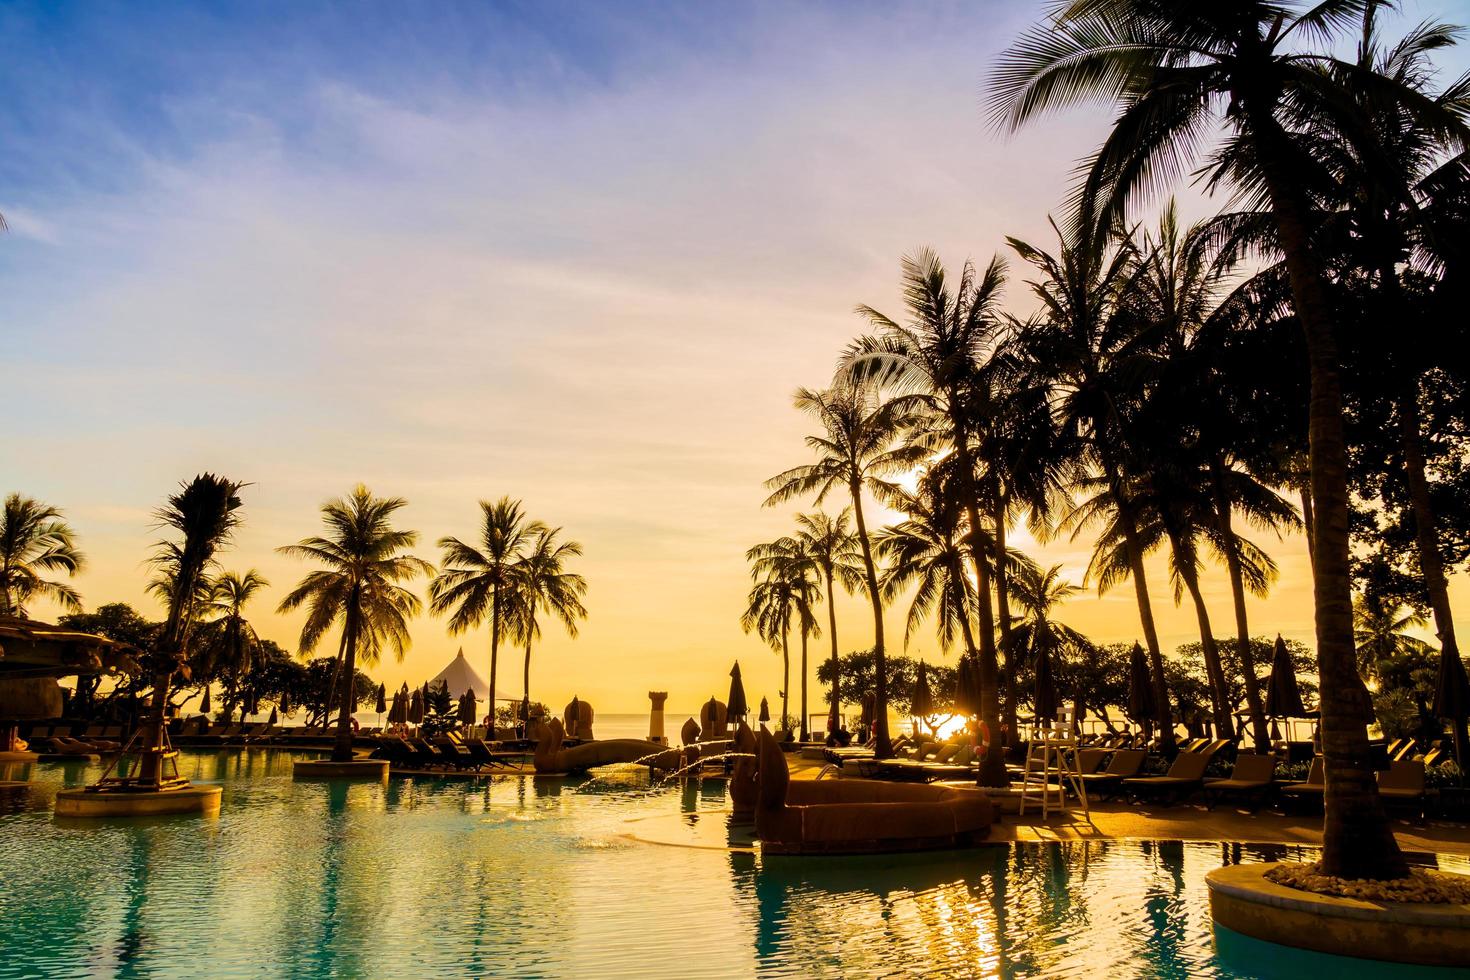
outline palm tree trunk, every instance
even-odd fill
[[[340,762],[350,761],[353,757],[353,738],[351,723],[355,697],[355,660],[360,627],[361,599],[359,587],[355,586],[350,594],[344,630],[345,636],[344,681],[341,685],[340,708],[337,724],[337,731],[331,761]]]
[[[1440,551],[1437,519],[1432,506],[1422,445],[1422,431],[1417,380],[1400,400],[1398,413],[1410,502],[1414,520],[1420,567],[1433,614],[1436,631],[1442,647],[1441,656],[1459,658],[1459,653],[1447,588],[1447,583]],[[1453,724],[1455,759],[1463,771],[1466,767],[1467,746],[1464,725],[1458,721]]]
[[[1224,555],[1231,586],[1236,629],[1236,645],[1242,671],[1255,749],[1260,755],[1270,752],[1270,738],[1251,645],[1242,572],[1232,527],[1231,506],[1217,468],[1215,475],[1216,514],[1220,530]]]
[[[789,627],[789,616],[783,616],[781,637],[782,643],[783,673],[781,723],[779,727],[781,731],[788,731],[787,722],[789,715],[789,696],[790,692],[789,675],[789,649],[788,645]]]
[[[801,640],[800,683],[800,705],[801,715],[799,725],[800,739],[804,742],[808,740],[808,691],[807,684],[808,662],[808,636],[807,619],[810,614],[808,590],[804,583],[801,590],[803,607],[799,612]]]
[[[529,680],[532,644],[531,640],[528,636],[525,652],[523,666],[523,709],[527,716],[524,721],[528,722],[530,701],[529,694]]]
[[[990,733],[991,748],[982,759],[978,782],[985,786],[1005,786],[1009,784],[1000,734],[999,674],[989,568],[982,541],[981,509],[974,477],[974,463],[968,443],[968,431],[962,419],[955,413],[951,419],[969,530],[968,545],[977,580],[977,608],[979,632],[979,695],[981,720]]]
[[[1214,639],[1207,609],[1197,578],[1192,569],[1187,569],[1183,579],[1195,607],[1203,654],[1212,694],[1213,710],[1217,738],[1234,739],[1235,732],[1231,710],[1233,706],[1230,701],[1222,663]]]
[[[1279,232],[1298,320],[1304,329],[1310,368],[1309,428],[1312,549],[1321,714],[1320,728],[1325,766],[1322,873],[1352,879],[1398,878],[1407,875],[1407,865],[1388,823],[1378,791],[1366,727],[1370,714],[1368,695],[1356,668],[1352,619],[1347,447],[1344,425],[1340,359],[1321,268],[1311,250],[1306,202],[1290,190],[1294,186],[1284,169],[1286,156],[1266,140],[1276,129],[1274,120],[1256,120],[1259,159]]]
[[[1309,566],[1315,569],[1314,547],[1315,537],[1315,522],[1311,488],[1309,482],[1303,484],[1299,490],[1299,496],[1301,503],[1309,561]]]
[[[855,521],[863,558],[865,581],[871,603],[875,630],[874,651],[875,673],[874,699],[875,755],[879,759],[891,757],[893,752],[888,723],[888,699],[882,601],[878,585],[875,566],[861,502],[861,485],[855,480],[850,482],[849,489],[853,501]]]
[[[1135,520],[1121,476],[1121,469],[1105,450],[1104,464],[1118,512],[1118,521],[1124,533],[1125,545],[1146,647],[1148,652],[1160,728],[1160,744],[1165,754],[1172,754],[1175,747],[1174,719],[1170,702],[1161,649],[1158,639]]]
[[[835,612],[835,601],[833,572],[830,566],[825,566],[824,570],[827,589],[827,602],[829,613],[829,631],[831,646],[832,685],[828,729],[829,737],[835,735],[840,726],[840,663]]]
[[[492,619],[488,701],[489,721],[487,738],[491,740],[495,739],[497,683],[498,649],[501,622],[500,609],[500,588],[498,584],[492,586]]]
[[[1009,734],[1009,741],[1014,742],[1017,730],[1016,678],[1017,664],[1012,648],[1012,623],[1009,605],[1009,584],[1006,569],[1007,553],[1006,502],[1003,495],[999,495],[992,510],[992,516],[995,527],[996,555],[996,588],[999,618],[1001,648],[1004,653],[1004,695],[1002,701],[1003,726]]]

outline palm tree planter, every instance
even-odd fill
[[[165,712],[174,675],[186,661],[198,599],[218,551],[228,542],[238,522],[240,483],[204,473],[181,487],[156,514],[160,525],[178,532],[181,539],[160,542],[153,560],[160,571],[160,581],[168,583],[168,615],[154,654],[155,666],[153,690],[146,719],[96,784],[82,789],[64,790],[57,794],[56,814],[70,817],[134,816],[173,813],[218,813],[222,791],[220,786],[194,786],[177,772],[177,753],[168,740]]]
[[[299,651],[308,656],[328,629],[340,619],[343,633],[340,694],[335,743],[330,760],[297,761],[292,772],[298,776],[383,778],[387,771],[387,760],[360,760],[354,757],[352,715],[356,698],[355,680],[358,660],[371,663],[377,659],[384,644],[392,647],[400,661],[410,641],[407,620],[419,611],[420,599],[398,583],[434,572],[431,564],[401,552],[416,543],[417,532],[394,529],[389,519],[407,503],[401,498],[376,498],[364,485],[358,485],[347,498],[331,501],[321,508],[328,536],[314,536],[277,550],[282,554],[320,562],[325,568],[309,573],[279,605],[282,613],[306,606],[308,614],[300,636]]]

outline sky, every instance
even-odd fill
[[[737,625],[748,584],[745,548],[785,532],[797,507],[763,509],[763,479],[808,459],[791,391],[829,382],[838,351],[861,327],[855,304],[898,313],[900,255],[930,245],[952,266],[1004,252],[1006,234],[1045,244],[1077,159],[1101,138],[1107,114],[1094,108],[1056,117],[1014,137],[994,133],[982,114],[986,66],[1043,6],[1005,3],[599,4],[97,3],[0,6],[0,214],[0,325],[9,423],[0,457],[0,492],[20,491],[62,508],[91,560],[76,582],[88,607],[121,600],[158,614],[143,591],[154,509],[179,481],[206,470],[246,481],[244,522],[223,567],[259,569],[273,585],[252,615],[259,632],[293,650],[301,617],[273,614],[277,601],[309,568],[273,550],[317,531],[320,503],[364,481],[375,493],[407,497],[401,523],[420,532],[416,554],[433,561],[439,536],[474,534],[479,500],[510,496],[584,546],[589,615],[575,641],[552,629],[532,654],[532,696],[557,705],[577,694],[607,712],[645,709],[647,690],[668,690],[676,714],[725,689],[737,657],[752,696],[778,700],[780,657]],[[1300,537],[1266,543],[1283,571],[1271,597],[1250,602],[1254,632],[1311,640],[1310,578]],[[460,648],[488,674],[486,631],[453,638],[427,614],[414,622],[412,650],[371,670],[391,687],[430,678]],[[1061,618],[1099,641],[1133,641],[1139,630],[1131,587],[1070,601]],[[1192,610],[1173,608],[1161,564],[1150,565],[1162,642],[1168,648],[1199,638]],[[873,627],[861,597],[838,596],[840,648],[870,647]],[[1090,542],[1030,542],[1018,543],[1081,582]],[[1227,582],[1213,569],[1204,584],[1219,636],[1233,634]],[[1466,4],[1407,2],[1402,24],[1433,16],[1470,22]],[[499,688],[519,694],[520,653],[504,654]],[[908,651],[940,663],[955,660],[921,631]],[[1008,306],[1026,311],[1024,272],[1013,260]],[[903,645],[902,612],[889,613],[889,645]],[[1215,207],[1184,191],[1186,214]],[[1445,58],[1446,71],[1467,67],[1461,51]]]

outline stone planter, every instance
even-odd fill
[[[218,816],[223,789],[218,785],[190,786],[153,792],[95,791],[84,788],[60,790],[56,795],[55,816],[62,818],[95,818],[153,816],[175,814],[194,814]]]
[[[1214,923],[1250,937],[1283,945],[1358,958],[1440,966],[1465,966],[1470,948],[1470,905],[1434,905],[1368,901],[1315,894],[1270,882],[1264,875],[1277,864],[1268,862],[1225,866],[1206,875]]]

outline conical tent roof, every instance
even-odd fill
[[[472,668],[461,647],[455,658],[428,682],[428,686],[436,688],[442,683],[446,683],[451,696],[457,699],[467,690],[473,691],[478,701],[485,701],[488,691],[488,683]],[[513,701],[520,700],[498,691],[496,699],[500,701]]]

